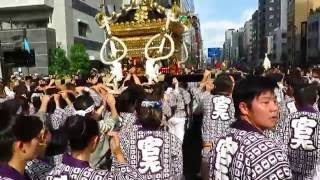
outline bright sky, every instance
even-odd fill
[[[196,13],[198,14],[200,18],[202,35],[204,48],[213,47],[223,47],[224,38],[225,38],[224,34],[226,29],[232,28],[236,29],[243,26],[245,21],[249,20],[254,12],[258,7],[258,0],[194,0],[196,9]]]

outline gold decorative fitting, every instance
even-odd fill
[[[181,14],[181,10],[179,6],[178,6],[176,2],[174,2],[174,4],[171,9],[172,11],[175,15],[175,16],[179,16]]]
[[[99,27],[101,27],[105,25],[105,22],[104,17],[106,16],[104,12],[99,12],[95,17],[96,23],[97,23]]]
[[[162,28],[166,27],[165,26],[165,21],[159,21],[157,22],[154,18],[153,20],[149,20],[145,22],[141,22],[141,23],[136,22],[128,24],[121,24],[117,23],[115,24],[111,24],[110,26],[112,34],[118,37],[139,36],[149,35],[153,35],[161,32]]]

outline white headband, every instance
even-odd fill
[[[75,112],[75,115],[83,116],[83,117],[88,113],[92,112],[93,111],[95,106],[93,105],[89,107],[85,110],[79,110]]]

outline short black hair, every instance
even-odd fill
[[[132,85],[134,86],[130,86],[116,98],[116,108],[118,112],[128,112],[133,113],[135,110],[137,105],[140,104],[143,99],[144,90],[140,87],[136,85]]]
[[[240,119],[241,111],[240,113],[239,105],[241,102],[245,102],[249,107],[250,109],[253,100],[264,92],[269,91],[274,92],[274,89],[278,87],[276,82],[271,79],[267,77],[257,76],[248,76],[248,77],[240,81],[235,85],[233,95],[233,100],[235,108],[235,118]]]
[[[14,133],[13,131],[13,127],[15,123],[15,119],[13,115],[12,117],[9,112],[2,109],[0,111],[1,120],[0,121],[0,162],[4,163],[8,162],[11,158],[13,154],[13,150],[12,150],[15,139]]]
[[[99,136],[99,127],[97,121],[94,120],[88,117],[85,117],[77,115],[75,116],[71,116],[67,118],[66,123],[64,128],[65,128],[70,146],[72,150],[81,150],[85,149],[88,145],[91,139],[96,136]]]
[[[283,80],[284,76],[283,74],[279,73],[273,73],[269,74],[266,76],[272,79],[277,82],[281,82]]]
[[[32,80],[33,80],[33,77],[31,76],[25,76],[25,81]]]
[[[229,75],[225,73],[221,73],[223,74],[219,74],[214,81],[215,88],[213,92],[214,94],[219,95],[226,95],[232,93],[233,86],[233,82],[230,76],[231,75]]]
[[[8,100],[2,103],[1,105],[1,109],[5,110],[6,111],[11,115],[21,114],[22,113],[17,111],[22,110],[22,106],[19,102],[14,99],[9,99],[11,100]]]
[[[163,89],[161,89],[162,85],[160,84],[161,85],[156,85],[150,88],[153,90],[151,94],[146,92],[145,91],[143,101],[150,101],[157,102],[161,105],[160,106],[150,107],[146,107],[142,106],[142,104],[137,105],[136,110],[138,119],[138,123],[142,125],[144,129],[152,130],[156,130],[160,128],[162,119],[162,105],[161,100],[163,96]]]
[[[40,117],[32,116],[27,116],[19,115],[21,116],[17,116],[16,122],[13,128],[14,128],[14,133],[17,141],[28,142],[39,135],[44,126],[42,122],[39,118]]]
[[[45,121],[45,125],[48,131],[50,132],[51,136],[50,142],[48,143],[45,154],[46,158],[48,156],[53,156],[65,153],[67,149],[68,145],[68,140],[65,128],[63,126],[55,130],[50,119],[48,119]]]
[[[294,97],[298,107],[299,108],[306,105],[310,105],[312,106],[316,101],[317,97],[318,89],[317,85],[311,84],[305,84],[301,86],[300,87],[295,89]]]
[[[87,94],[83,95],[82,95],[76,98],[73,104],[75,109],[78,110],[85,110],[91,106],[94,105],[94,101],[92,97]]]
[[[24,115],[14,116],[12,115],[8,112],[4,110],[0,110],[1,121],[0,126],[0,161],[4,163],[9,161],[12,157],[13,153],[13,145],[15,141],[29,142],[34,138],[38,136],[43,128],[43,124],[39,118],[34,116],[22,116]]]

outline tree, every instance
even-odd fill
[[[59,48],[54,48],[50,53],[49,59],[50,57],[49,66],[49,74],[56,75],[59,77],[62,77],[68,74],[69,72],[70,66],[70,62],[66,56],[66,52],[63,49]]]
[[[79,73],[83,75],[87,75],[89,73],[90,69],[90,65],[89,56],[86,52],[85,46],[81,44],[75,44],[71,47],[70,52],[70,59],[71,65],[70,72],[74,74],[77,73]]]

